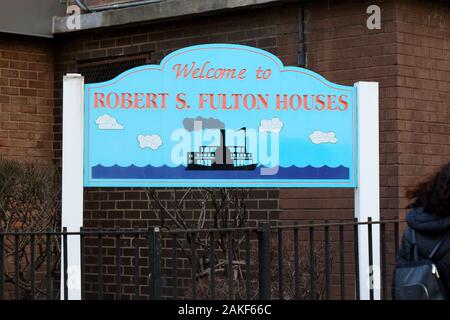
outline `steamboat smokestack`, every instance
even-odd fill
[[[236,130],[238,131],[243,130],[244,132],[244,150],[246,154],[247,152],[247,147],[246,132],[246,127],[242,127],[242,128]]]
[[[222,152],[223,164],[227,164],[226,157],[226,134],[225,129],[220,129],[221,137]]]

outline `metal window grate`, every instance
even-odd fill
[[[129,69],[140,66],[144,65],[149,64],[149,60],[148,55],[140,55],[142,56],[123,57],[114,59],[102,60],[95,60],[80,62],[79,61],[77,69],[85,78],[85,83],[91,83],[102,82],[110,80],[114,78],[123,72]]]

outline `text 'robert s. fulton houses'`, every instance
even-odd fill
[[[284,111],[288,110],[297,111],[301,110],[308,111],[346,111],[349,106],[349,96],[345,94],[338,95],[330,94],[286,94],[240,93],[198,93],[196,109],[201,110],[207,108],[213,110],[267,110],[272,106],[275,110]],[[152,92],[111,92],[106,94],[101,92],[94,92],[94,108],[113,109],[167,109],[171,94],[163,92],[156,93]],[[210,61],[206,61],[200,68],[196,62],[182,65],[178,64],[174,65],[175,79],[210,80],[226,80],[245,81],[247,77],[247,69],[225,68],[209,68]],[[187,92],[180,92],[175,94],[175,108],[180,110],[193,108],[187,101]],[[273,70],[257,68],[253,79],[260,81],[269,80]]]

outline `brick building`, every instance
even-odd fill
[[[351,86],[356,81],[377,81],[380,85],[380,156],[381,214],[383,219],[403,218],[405,204],[404,191],[450,158],[450,5],[445,1],[401,0],[381,0],[376,3],[381,9],[381,29],[367,29],[366,22],[369,16],[365,11],[374,1],[321,1],[246,0],[242,1],[176,0],[149,1],[140,5],[123,5],[123,1],[92,0],[83,2],[94,12],[82,11],[79,29],[73,30],[68,27],[68,17],[55,17],[51,38],[9,33],[0,33],[0,156],[10,158],[58,164],[61,158],[61,136],[62,78],[65,73],[81,72],[88,82],[104,81],[131,67],[151,63],[157,63],[170,52],[191,45],[210,43],[228,43],[243,44],[267,50],[280,58],[285,65],[299,65],[319,73],[332,82]],[[296,220],[351,219],[353,215],[353,191],[345,189],[257,189],[251,191],[248,203],[252,220]],[[129,189],[87,188],[85,192],[85,210],[84,223],[86,227],[146,227],[155,223],[155,217],[144,192],[137,188]],[[185,201],[186,209],[192,209],[192,217],[196,214],[195,198]],[[120,8],[107,7],[115,3],[119,3]]]

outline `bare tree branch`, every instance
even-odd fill
[[[0,159],[0,230],[8,232],[18,231],[22,232],[55,230],[59,229],[58,212],[59,214],[60,178],[59,173],[54,167]],[[15,286],[16,282],[15,265],[7,262],[15,260],[16,245],[18,250],[18,285],[20,289],[20,298],[25,299],[31,298],[31,244],[30,236],[4,236],[4,246],[6,263],[5,280]],[[52,237],[52,244],[46,243],[45,235],[34,235],[35,251],[34,272],[37,274],[46,272],[48,267],[53,274],[59,271],[59,245],[57,237]],[[42,277],[36,277],[35,286],[36,298],[45,297],[46,293],[46,280]],[[53,266],[46,266],[47,251],[52,255]],[[50,250],[46,250],[48,245]]]

